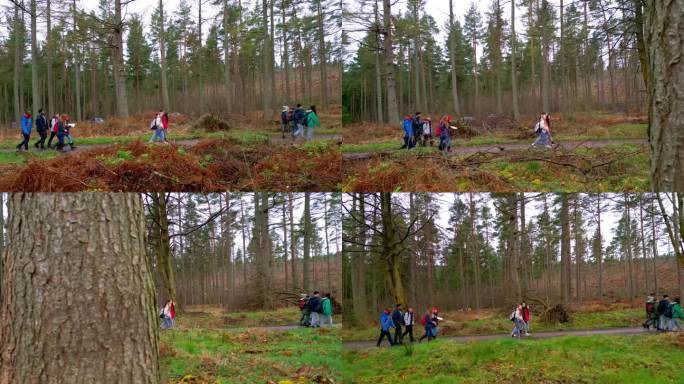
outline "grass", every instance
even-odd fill
[[[533,316],[531,320],[530,332],[560,331],[632,327],[639,326],[644,320],[643,309],[630,309],[626,308],[606,311],[590,310],[576,312],[571,315],[571,322],[554,324],[540,322]],[[512,328],[512,324],[505,314],[489,310],[484,310],[477,314],[472,312],[467,314],[459,313],[446,313],[441,316],[446,320],[440,323],[440,334],[444,336],[463,336],[497,334],[508,334]],[[360,328],[344,328],[341,335],[343,341],[372,340],[378,336],[377,326]],[[414,330],[414,334],[422,333],[422,328],[419,323]]]
[[[161,332],[160,349],[160,366],[162,382],[167,383],[189,382],[210,383],[259,383],[274,382],[279,383],[298,382],[337,382],[341,369],[341,345],[337,330],[321,329],[298,329],[287,331],[272,331],[256,328],[229,329],[225,328],[203,328],[195,316],[185,316],[182,312],[177,319],[174,329]],[[270,314],[265,312],[243,313],[248,318],[280,317],[280,311]],[[207,310],[208,316],[215,316],[221,310]]]
[[[367,349],[343,352],[343,383],[385,383],[404,382],[432,384],[453,383],[614,383],[665,383],[682,382],[682,362],[684,358],[684,333],[652,335],[565,337],[541,340],[527,339],[521,340],[507,339],[460,344],[444,340],[415,345],[411,356],[401,348]]]

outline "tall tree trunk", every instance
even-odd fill
[[[46,59],[47,87],[48,110],[47,115],[50,116],[55,112],[55,107],[54,100],[55,96],[54,91],[53,68],[53,60],[52,56],[53,52],[52,31],[51,0],[46,0],[46,18],[47,22],[46,41],[46,46],[45,55]]]
[[[291,250],[290,248],[291,256],[292,284],[295,289],[300,288],[298,285],[297,268],[296,244],[295,237],[294,225],[293,206],[293,201],[294,197],[292,192],[288,192],[288,206],[290,221],[290,234],[291,238],[290,244]]]
[[[389,123],[400,121],[400,116],[398,108],[396,89],[394,65],[394,58],[392,34],[391,9],[391,0],[383,0],[383,14],[384,32],[385,36],[384,41],[386,68],[386,83],[387,93],[386,98],[387,102],[388,120]]]
[[[401,271],[401,265],[400,261],[402,250],[398,232],[394,222],[394,217],[392,211],[391,193],[387,192],[381,192],[380,195],[382,225],[383,229],[381,241],[382,247],[382,257],[386,262],[392,297],[395,303],[405,305],[407,304]]]
[[[366,282],[365,277],[365,256],[366,254],[364,249],[366,240],[366,229],[361,225],[361,235],[357,242],[361,244],[354,247],[355,251],[351,254],[352,260],[352,289],[353,299],[352,301],[356,320],[362,322],[367,316],[366,292],[365,287]],[[365,223],[365,204],[363,194],[358,194],[358,199],[355,193],[352,212],[357,216],[357,220]],[[358,200],[358,212],[355,208]]]
[[[167,205],[168,194],[161,192],[154,192],[151,194],[152,200],[152,209],[155,220],[154,227],[156,234],[155,239],[157,242],[156,247],[157,259],[157,263],[167,299],[176,300],[176,284],[173,257],[171,253],[169,231],[169,225]]]
[[[122,18],[122,0],[115,0],[115,6],[114,25],[112,31],[112,40],[111,52],[113,67],[117,109],[118,117],[126,120],[129,116],[126,80],[124,69],[123,50],[123,37],[124,24]]]
[[[165,29],[165,21],[163,7],[163,0],[159,0],[160,18],[160,30],[159,34],[160,38],[159,42],[160,48],[160,72],[161,82],[162,104],[165,112],[169,112],[171,107],[170,106],[167,77],[166,70],[166,64]]]
[[[518,99],[517,76],[516,54],[517,39],[515,29],[515,10],[516,2],[512,0],[511,3],[511,71],[512,93],[513,119],[517,121],[520,116],[519,112]]]
[[[684,157],[684,141],[681,130],[684,125],[684,95],[681,91],[684,86],[684,61],[680,59],[682,54],[681,27],[684,17],[684,2],[669,0],[647,0],[646,25],[649,26],[647,45],[649,49],[650,72],[649,131],[651,151],[651,175],[654,191],[684,191]]]
[[[21,118],[23,113],[22,108],[23,93],[21,89],[22,80],[22,76],[24,37],[25,29],[19,14],[19,5],[15,3],[14,12],[14,46],[15,50],[14,55],[14,70],[13,89],[14,117],[16,125],[18,128],[21,123]]]
[[[475,310],[479,310],[481,308],[480,299],[481,294],[480,281],[480,251],[478,245],[479,240],[477,234],[477,208],[472,191],[469,195],[471,234],[470,234],[473,260],[474,288]]]
[[[561,293],[561,300],[563,304],[569,304],[571,297],[571,282],[570,239],[569,216],[569,208],[568,195],[565,193],[561,193],[561,211],[560,215],[561,225],[561,277],[560,281]]]
[[[273,113],[272,106],[271,92],[268,91],[271,89],[270,83],[272,67],[272,62],[271,58],[272,54],[272,45],[270,42],[268,11],[268,0],[262,0],[262,7],[263,48],[262,55],[263,66],[262,79],[262,99],[263,119],[271,119]]]
[[[457,116],[460,115],[457,74],[456,71],[455,39],[453,38],[454,28],[453,0],[449,0],[449,26],[451,39],[450,37],[449,41],[450,47],[451,73],[452,105],[454,112]]]
[[[656,214],[655,205],[655,198],[651,196],[650,201],[650,206],[651,212],[649,212],[650,218],[652,235],[651,242],[653,258],[653,277],[654,293],[656,294],[656,298],[659,295],[657,265],[658,250],[657,245],[658,240],[657,231],[655,224],[655,218]]]
[[[38,115],[38,111],[41,107],[39,80],[38,75],[38,53],[37,30],[37,9],[36,4],[37,0],[31,0],[31,60],[32,82],[32,107],[31,109],[34,121]]]
[[[304,247],[303,254],[303,287],[306,293],[311,291],[310,262],[311,239],[312,233],[312,228],[310,206],[310,193],[304,193],[304,209],[303,216],[304,214],[303,247]]]
[[[324,18],[324,13],[321,4],[322,0],[317,0],[317,17],[319,45],[319,54],[320,76],[320,81],[321,103],[326,110],[328,105],[327,74],[327,59],[325,39]]]
[[[75,89],[76,113],[76,120],[79,121],[83,119],[81,96],[81,74],[80,76],[81,66],[80,41],[77,20],[77,13],[76,0],[73,0],[73,12],[74,34],[75,36],[73,45],[74,59],[73,57],[74,63]]]
[[[382,101],[382,81],[381,76],[380,53],[380,29],[381,27],[379,21],[378,0],[375,0],[374,5],[374,13],[376,33],[375,35],[376,41],[375,66],[376,88],[376,113],[377,121],[380,125],[384,125],[384,113]]]
[[[0,383],[48,383],[69,382],[77,378],[82,382],[101,382],[158,383],[158,325],[154,287],[146,259],[142,200],[139,194],[14,194],[10,196],[12,209],[8,229],[12,240],[8,249],[4,284],[5,298],[0,309],[0,349],[3,357],[0,372]]]
[[[598,241],[599,245],[597,249],[598,253],[596,256],[599,271],[598,286],[598,296],[599,300],[603,300],[603,251],[602,247],[601,218],[602,207],[601,204],[601,194],[597,194],[597,229]]]

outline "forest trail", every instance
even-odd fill
[[[118,145],[116,144],[92,144],[78,145],[78,141],[76,138],[75,142],[76,146],[76,150],[69,150],[66,144],[64,154],[68,154],[72,152],[76,152],[80,150],[84,150],[106,148]],[[174,145],[182,147],[192,147],[199,143],[202,139],[190,139],[174,140],[172,138],[168,141]],[[284,140],[280,135],[276,137],[270,137],[268,143],[280,146],[284,146],[293,143],[287,136]],[[323,135],[314,135],[314,141],[331,140],[340,140],[342,135],[334,134],[325,134]],[[16,152],[16,148],[0,148],[0,152]],[[29,147],[29,152],[37,152],[37,150],[32,146],[34,142],[32,141]],[[296,143],[300,144],[304,142],[301,140]]]
[[[270,331],[288,331],[296,329],[304,328],[306,327],[303,327],[298,324],[292,324],[290,325],[265,326],[249,327],[247,328],[254,329],[260,329]],[[342,324],[336,323],[338,324],[333,324],[333,329],[342,327]],[[326,327],[322,327],[320,328],[324,328]]]
[[[450,155],[470,154],[479,152],[490,153],[499,153],[503,151],[509,151],[530,149],[532,141],[524,141],[526,142],[501,144],[492,144],[473,146],[458,146],[452,147],[452,151]],[[647,145],[648,141],[645,139],[613,139],[609,140],[570,141],[557,143],[553,149],[562,148],[573,150],[580,147],[591,148],[597,148],[612,145],[628,144]],[[375,154],[387,154],[402,151],[400,148],[392,151],[372,152],[343,153],[343,160],[364,160],[369,159]],[[397,143],[398,148],[401,143]]]
[[[522,339],[545,339],[558,337],[573,336],[611,335],[630,335],[634,334],[649,333],[641,327],[635,327],[633,328],[620,328],[598,329],[587,330],[565,331],[540,332],[538,333],[532,332],[532,335]],[[495,334],[491,335],[454,336],[448,337],[439,337],[437,338],[451,341],[458,343],[466,343],[470,342],[494,340],[511,338],[510,334]],[[344,348],[355,350],[367,348],[376,348],[377,340],[366,340],[362,341],[353,341],[343,342]],[[382,347],[388,347],[387,342],[383,340]],[[419,329],[422,335],[422,328],[417,328]],[[416,339],[421,336],[419,334]]]

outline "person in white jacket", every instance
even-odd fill
[[[522,304],[518,304],[516,308],[511,315],[511,319],[515,325],[510,336],[515,337],[520,337],[522,331],[524,327]]]
[[[415,314],[413,308],[409,307],[407,311],[404,314],[404,324],[406,329],[405,330],[402,335],[402,338],[408,334],[411,342],[414,342],[413,331],[413,326],[415,323]]]
[[[154,131],[153,135],[150,140],[150,143],[156,142],[158,141],[163,143],[165,140],[164,136],[164,132],[162,118],[162,111],[158,112],[150,124],[150,128]]]

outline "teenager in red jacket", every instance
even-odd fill
[[[522,312],[523,322],[524,322],[523,326],[525,333],[528,336],[532,334],[529,332],[529,328],[530,314],[529,308],[526,303],[522,303]]]

